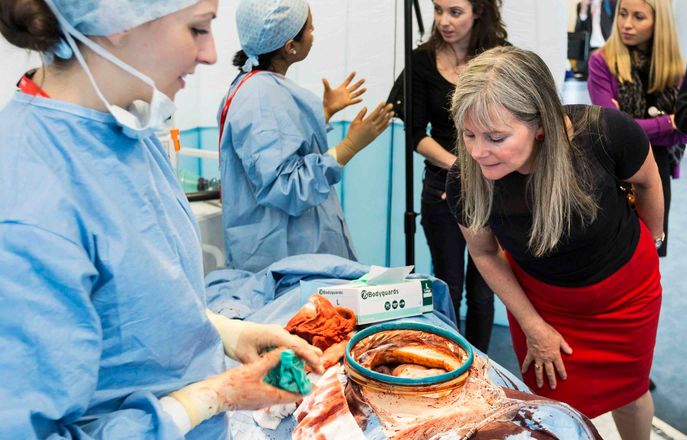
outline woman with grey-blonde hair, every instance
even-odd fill
[[[653,407],[648,385],[661,301],[661,290],[657,251],[663,236],[663,214],[661,182],[648,140],[641,127],[628,116],[616,110],[578,105],[562,106],[551,74],[542,59],[532,52],[509,47],[493,48],[469,62],[453,94],[452,111],[457,130],[456,161],[447,180],[447,194],[478,270],[508,308],[513,345],[522,367],[524,380],[536,393],[568,403],[591,418],[612,410],[622,439],[649,439]],[[621,180],[635,184],[636,210],[631,207],[618,184]]]

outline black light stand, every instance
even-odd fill
[[[413,106],[412,83],[412,66],[411,62],[413,46],[413,38],[412,23],[414,6],[419,32],[424,36],[424,27],[418,0],[404,0],[404,36],[405,58],[404,93],[405,153],[405,177],[406,207],[404,215],[404,225],[406,265],[415,265],[415,252],[414,239],[416,231],[416,220],[417,214],[414,210],[414,194],[413,187],[414,173],[413,166],[414,156],[413,133],[413,119],[412,110]]]

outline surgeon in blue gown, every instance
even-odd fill
[[[289,67],[307,57],[313,42],[313,20],[307,3],[303,0],[240,0],[237,10],[236,21],[242,50],[235,55],[234,64],[242,70],[232,83],[219,109],[223,220],[227,267],[256,272],[285,257],[307,253],[332,254],[354,260],[356,256],[351,239],[334,186],[341,178],[342,167],[356,154],[376,138],[387,126],[392,116],[391,107],[381,104],[368,115],[364,108],[353,120],[346,137],[340,144],[329,149],[326,136],[326,123],[335,112],[360,101],[362,81],[353,82],[353,73],[338,88],[331,88],[325,79],[323,100],[285,77]]]
[[[181,438],[224,439],[228,436],[226,409],[255,409],[276,403],[293,402],[301,397],[263,383],[265,373],[278,364],[282,347],[292,348],[316,370],[321,370],[320,351],[280,328],[230,320],[207,311],[198,227],[164,150],[152,131],[173,114],[173,97],[184,84],[183,77],[201,64],[213,64],[216,58],[211,26],[218,0],[3,0],[0,4],[0,32],[12,45],[41,52],[45,66],[21,79],[20,88],[0,114],[0,390],[0,439],[65,438]],[[245,364],[227,370],[225,354]],[[268,346],[280,348],[263,355]]]

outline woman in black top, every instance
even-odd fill
[[[663,240],[663,201],[660,177],[644,131],[631,117],[614,109],[582,106],[561,106],[553,79],[542,59],[532,52],[505,47],[492,49],[473,59],[461,76],[453,97],[452,109],[457,129],[457,160],[447,182],[447,195],[477,267],[508,309],[512,340],[527,384],[539,394],[571,404],[590,418],[611,410],[622,439],[649,439],[654,406],[648,388],[661,299],[661,291],[657,249]],[[631,209],[617,185],[620,180],[635,184],[636,210]]]
[[[434,24],[431,38],[413,52],[413,86],[414,144],[417,151],[426,158],[421,202],[421,221],[430,249],[435,276],[447,282],[456,312],[460,310],[464,281],[466,290],[467,310],[465,335],[469,342],[485,353],[488,349],[494,315],[493,294],[469,257],[465,271],[465,242],[449,210],[444,193],[447,171],[456,159],[452,152],[455,144],[455,128],[449,114],[451,95],[459,74],[469,59],[482,51],[506,43],[506,32],[500,16],[500,0],[434,0]],[[431,125],[431,134],[427,134],[427,125]]]

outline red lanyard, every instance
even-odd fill
[[[17,84],[17,86],[22,92],[32,96],[38,96],[46,98],[50,96],[46,94],[32,79],[35,70],[33,70],[28,72],[21,78]]]
[[[246,74],[239,83],[233,91],[231,95],[227,98],[224,105],[220,116],[219,133],[219,139],[218,154],[221,147],[221,145],[224,127],[228,111],[231,104],[236,94],[241,86],[250,78],[254,75],[260,72],[263,72],[263,70],[253,70]]]

